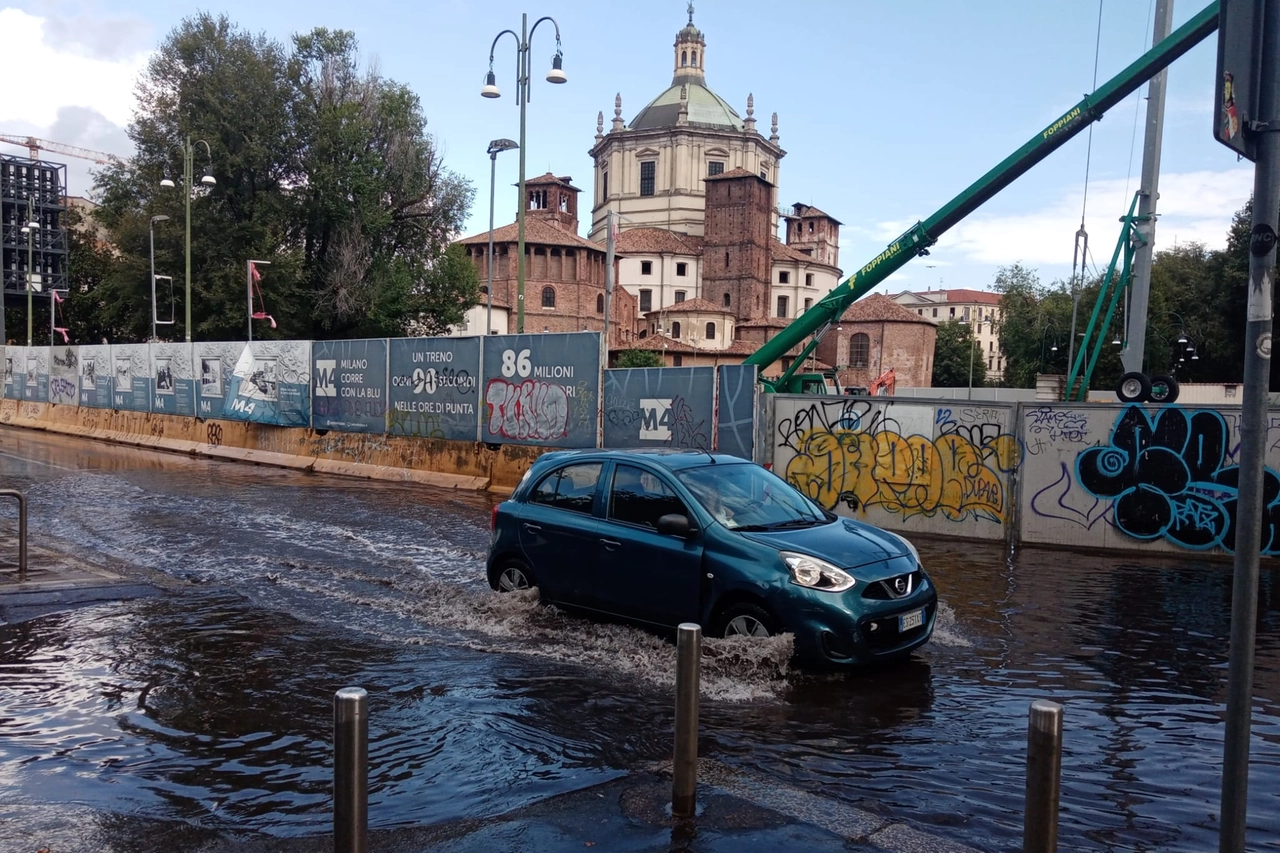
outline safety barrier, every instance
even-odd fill
[[[17,490],[3,489],[0,493],[0,498],[12,498],[17,501],[19,513],[18,538],[19,550],[18,575],[19,580],[25,580],[28,566],[27,531],[27,506],[25,494]]]

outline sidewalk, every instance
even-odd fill
[[[17,533],[0,534],[0,623],[20,622],[49,612],[106,601],[130,599],[156,594],[157,588],[118,575],[105,568],[37,544],[31,539],[28,543],[28,570],[24,578],[19,575]]]

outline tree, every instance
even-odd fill
[[[957,321],[947,321],[937,325],[932,387],[983,387],[986,383],[986,367],[971,325]]]
[[[664,360],[661,354],[652,350],[627,349],[620,352],[617,357],[615,367],[620,368],[633,368],[656,367],[664,366]]]
[[[121,257],[101,286],[109,326],[123,336],[142,339],[148,329],[147,227],[150,215],[165,213],[171,220],[156,230],[156,269],[182,281],[184,189],[159,189],[161,177],[181,178],[181,144],[189,139],[207,141],[216,184],[207,188],[197,182],[206,164],[204,146],[195,144],[196,187],[191,201],[192,335],[198,339],[234,338],[246,334],[245,263],[250,257],[272,261],[262,269],[261,294],[279,330],[255,329],[255,335],[309,338],[403,335],[413,328],[439,330],[477,301],[475,276],[445,253],[451,236],[459,231],[474,192],[468,182],[445,169],[416,95],[400,84],[357,69],[358,46],[353,33],[320,29],[295,37],[292,48],[240,30],[225,17],[200,14],[182,21],[155,53],[138,86],[138,110],[128,130],[137,150],[133,161],[112,164],[98,178],[103,204],[98,213]],[[185,332],[180,321],[172,333],[180,339]]]

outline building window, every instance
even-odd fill
[[[811,273],[806,273],[805,282],[805,287],[814,287],[814,275]]]
[[[528,209],[533,210],[547,209],[547,195],[546,190],[533,190],[529,192],[529,205]]]
[[[696,50],[691,53],[691,63],[693,67],[698,67],[698,58]]]
[[[988,363],[988,368],[989,370],[994,369],[994,359],[989,358]]]
[[[937,319],[938,315],[938,309],[933,307],[932,312],[932,317]]]
[[[954,320],[956,315],[955,307],[949,307],[949,313],[950,319]]]
[[[683,362],[683,357],[679,354],[673,354],[672,359],[672,365],[676,367],[682,366]]]
[[[681,334],[681,325],[679,321],[676,321],[671,324],[671,337],[675,339],[680,338]]]
[[[806,298],[804,301],[804,309],[807,313],[812,307],[813,302],[812,298]]]
[[[869,359],[869,336],[864,333],[857,333],[851,336],[850,345],[850,366],[856,368],[864,368],[868,367]]]
[[[640,196],[653,196],[655,192],[656,161],[645,161],[641,163],[641,179]]]
[[[708,161],[708,176],[716,176],[724,173],[724,163],[720,161]]]
[[[674,291],[674,302],[679,303],[686,301],[687,295],[686,291],[680,290]]]
[[[489,290],[487,285],[481,285],[479,290],[482,295],[488,294]]]
[[[782,318],[786,318],[788,315],[789,301],[787,296],[777,296],[777,317]]]
[[[601,183],[602,187],[602,201],[608,199],[609,192],[608,183],[609,174],[607,170],[602,172],[602,179]]]
[[[641,275],[652,275],[652,261],[641,261]]]
[[[963,311],[963,317],[966,321],[970,321],[971,311],[970,307],[967,306],[962,309]]]
[[[729,292],[725,292],[723,296],[723,303],[724,307],[731,307],[731,297]]]
[[[639,292],[639,309],[641,313],[646,313],[652,311],[652,291],[648,289],[641,289]]]
[[[542,293],[542,308],[555,308],[556,304],[556,294],[554,288],[548,286],[543,288]]]
[[[993,342],[989,342],[989,353],[993,353],[994,351],[994,342],[992,341]]]
[[[603,315],[604,309],[604,295],[598,293],[596,303],[596,312]]]
[[[767,168],[762,167],[760,170],[759,175],[761,179],[768,180],[768,172]]]
[[[705,336],[707,340],[714,340],[716,337],[716,327],[714,322],[707,322],[705,330]]]
[[[681,51],[681,67],[686,67],[688,64],[688,51]]]
[[[727,270],[730,263],[730,255],[728,251],[726,251],[724,257],[724,265]]]
[[[789,284],[789,272],[785,271],[780,271],[778,280],[780,284]]]
[[[687,276],[687,263],[681,262],[676,263],[676,275],[680,277]]]
[[[923,309],[918,309],[918,314],[919,316],[923,316]]]

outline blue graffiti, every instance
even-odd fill
[[[1164,539],[1182,547],[1195,550],[1218,548],[1234,551],[1239,469],[1231,460],[1228,426],[1220,413],[1212,410],[1185,410],[1179,407],[1162,407],[1151,416],[1141,405],[1126,406],[1113,426],[1109,445],[1088,448],[1077,456],[1076,467],[1077,481],[1092,497],[1113,501],[1112,523],[1124,533],[1138,540]],[[1280,475],[1268,468],[1263,471],[1263,526],[1260,545],[1263,554],[1280,554]]]

